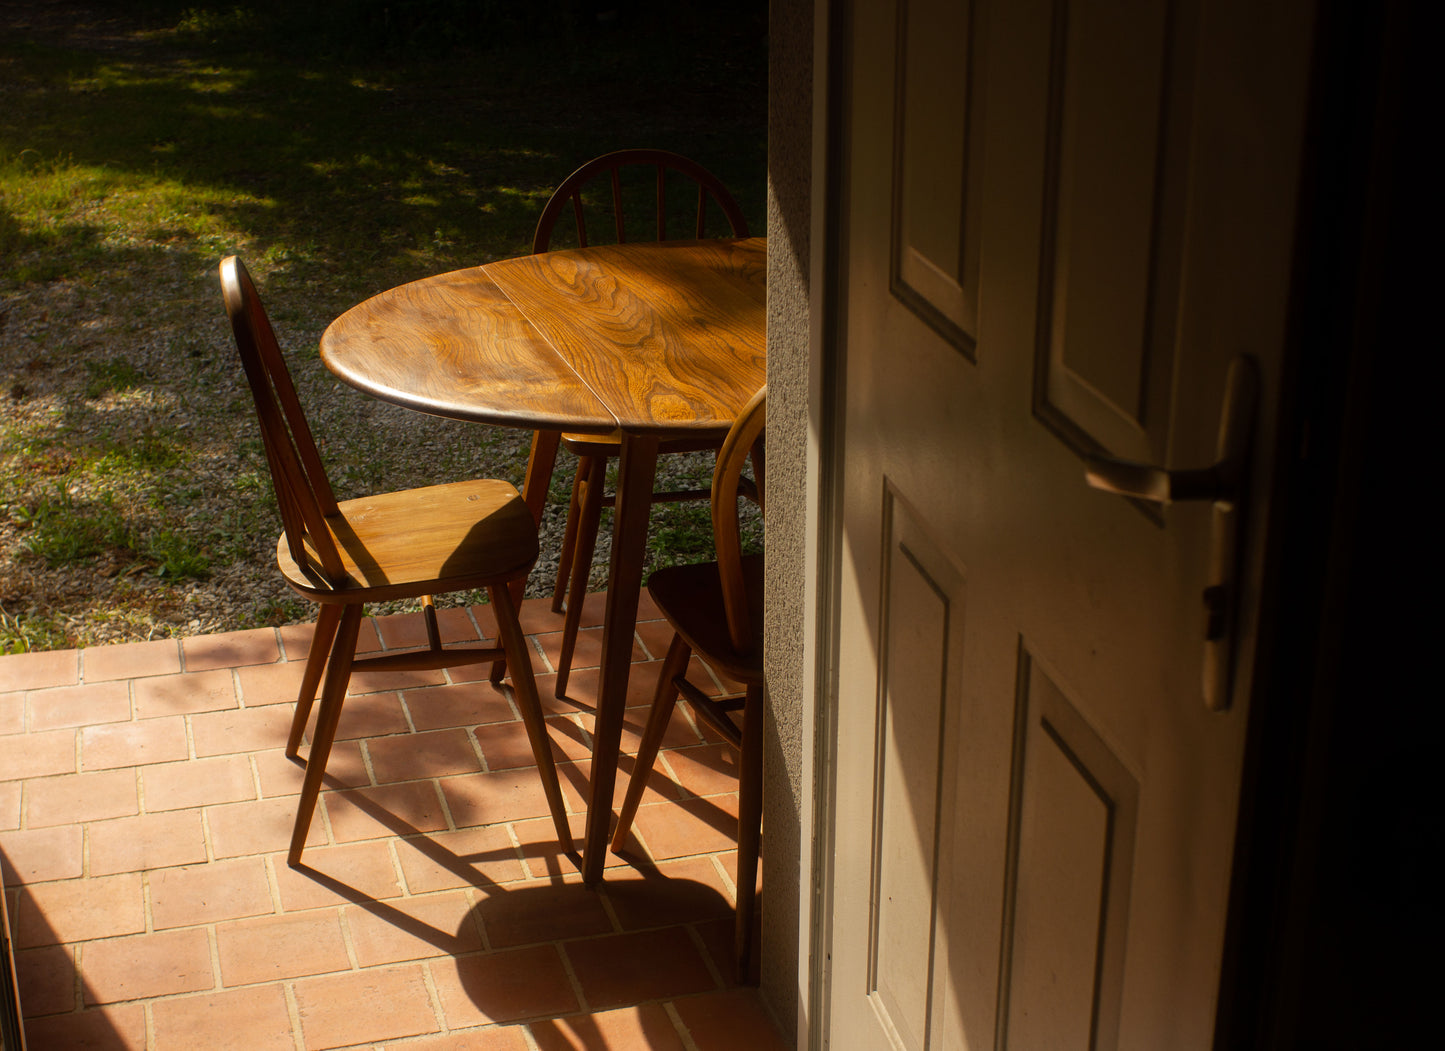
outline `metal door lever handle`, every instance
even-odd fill
[[[1215,464],[1206,468],[1176,470],[1103,456],[1086,457],[1086,480],[1090,486],[1110,493],[1166,505],[1177,501],[1209,501],[1214,504],[1209,583],[1203,591],[1205,656],[1202,685],[1205,703],[1211,710],[1220,711],[1229,707],[1238,606],[1238,565],[1246,516],[1242,505],[1247,494],[1258,389],[1257,367],[1253,359],[1242,355],[1231,362],[1222,409]]]
[[[1234,487],[1223,463],[1202,469],[1168,470],[1157,466],[1101,456],[1091,456],[1086,459],[1086,479],[1093,488],[1119,495],[1164,504],[1180,501],[1232,499]]]
[[[1257,397],[1257,375],[1253,359],[1241,356],[1232,363],[1229,371],[1218,439],[1216,463],[1206,468],[1175,470],[1103,456],[1086,457],[1086,479],[1090,486],[1111,493],[1162,504],[1183,501],[1210,501],[1231,508],[1242,497],[1241,489],[1248,467]]]

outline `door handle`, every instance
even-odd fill
[[[1106,492],[1165,505],[1182,501],[1210,501],[1213,505],[1209,583],[1203,591],[1205,656],[1201,686],[1206,707],[1215,712],[1229,709],[1238,613],[1238,564],[1242,541],[1258,396],[1258,370],[1254,359],[1243,354],[1230,363],[1214,464],[1203,468],[1176,470],[1103,456],[1086,457],[1086,479],[1089,485]]]

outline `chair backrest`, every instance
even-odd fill
[[[223,258],[220,269],[223,298],[255,405],[290,555],[297,565],[316,573],[331,586],[340,586],[345,576],[343,564],[325,518],[337,511],[337,503],[271,325],[247,269],[236,256]]]
[[[686,236],[701,239],[706,236],[707,205],[709,197],[714,200],[726,219],[734,237],[749,237],[746,220],[732,195],[718,179],[696,162],[675,153],[653,149],[626,149],[601,156],[581,166],[559,185],[544,208],[534,235],[533,253],[550,249],[556,224],[569,204],[575,220],[578,247],[587,247],[589,243],[582,195],[585,187],[595,179],[606,176],[610,178],[611,208],[616,243],[627,241],[623,185],[621,169],[633,167],[652,167],[655,172],[654,212],[657,240],[667,241],[667,176],[672,172],[696,184],[696,223]]]
[[[743,465],[752,457],[754,448],[765,428],[767,387],[763,385],[740,413],[719,450],[712,482],[711,508],[716,553],[730,640],[738,653],[745,654],[752,649],[753,625],[742,565],[740,508],[740,482]],[[757,496],[759,505],[764,505],[760,478]]]

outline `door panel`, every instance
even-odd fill
[[[1059,2],[1050,11],[1049,109],[1044,130],[1046,156],[1035,410],[1077,450],[1156,462],[1165,456],[1174,355],[1185,172],[1178,153],[1187,133],[1187,76],[1191,68],[1192,5],[1177,3],[1088,4]]]
[[[971,355],[976,341],[979,243],[978,192],[981,170],[979,147],[984,87],[976,57],[978,5],[966,0],[923,18],[909,19],[910,0],[900,0],[893,30],[898,51],[893,103],[897,116],[894,132],[894,187],[893,294],[964,353]]]
[[[875,838],[871,885],[872,947],[869,980],[877,1016],[905,1049],[928,1047],[934,986],[947,984],[945,963],[936,955],[940,812],[952,778],[941,743],[948,739],[947,711],[957,709],[958,675],[955,658],[961,644],[964,603],[963,573],[927,535],[904,498],[890,491],[883,500],[886,553],[881,618],[883,664],[880,668],[873,801],[868,825]]]
[[[1113,1047],[1117,1034],[1139,783],[1021,646],[1003,937],[1000,1045],[1057,1049]]]
[[[1081,454],[1101,450],[1177,468],[1211,463],[1228,364],[1242,352],[1256,359],[1264,389],[1256,449],[1270,449],[1292,257],[1310,6],[1302,1],[1261,12],[1245,0],[1158,5],[1142,0],[1021,0],[960,8],[946,0],[856,0],[848,9],[848,83],[836,318],[840,380],[836,584],[831,637],[837,665],[834,736],[825,764],[831,788],[825,1039],[833,1048],[1196,1048],[1210,1045],[1231,864],[1270,460],[1256,455],[1240,592],[1241,660],[1233,710],[1213,713],[1202,704],[1202,593],[1209,581],[1211,507],[1204,503],[1150,509],[1085,487]]]

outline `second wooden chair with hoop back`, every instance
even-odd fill
[[[627,185],[622,174],[629,169],[643,169],[648,207],[634,210],[630,220],[633,235],[648,217],[659,242],[671,235],[700,240],[725,228],[735,238],[750,236],[740,207],[721,181],[696,162],[672,152],[654,149],[628,149],[607,154],[582,165],[557,187],[541,214],[534,237],[533,253],[553,250],[563,228],[571,232],[566,242],[585,248],[597,238],[624,244],[629,238]],[[607,463],[620,455],[620,435],[602,436],[538,432],[534,435],[530,470],[543,472],[550,479],[558,442],[578,457],[552,606],[554,612],[566,611],[555,695],[565,696],[602,509],[614,501],[605,491]],[[705,451],[718,448],[717,440],[675,439],[661,442],[658,455]],[[685,211],[690,219],[685,230],[669,229],[669,188],[676,202],[681,187],[688,187]],[[653,503],[708,498],[707,488],[656,491]],[[584,193],[605,181],[607,204],[589,211],[584,204]],[[708,209],[709,200],[716,205],[718,223],[714,223]],[[650,217],[637,214],[650,210]]]
[[[652,598],[675,632],[660,670],[657,688],[614,835],[613,850],[623,850],[679,693],[687,699],[694,712],[739,751],[738,857],[735,950],[740,980],[750,980],[754,958],[754,915],[762,814],[763,562],[761,554],[743,555],[739,498],[744,488],[743,465],[752,457],[755,465],[763,462],[756,449],[765,427],[766,386],[758,391],[739,415],[718,453],[711,489],[711,508],[717,561],[668,567],[654,572],[646,583]],[[687,679],[690,658],[695,652],[721,677],[744,686],[742,696],[719,700]],[[764,479],[757,478],[760,505]],[[741,711],[741,727],[733,718]]]
[[[318,618],[303,677],[285,754],[296,759],[319,685],[322,691],[287,861],[299,866],[353,669],[430,669],[505,659],[562,851],[573,850],[567,817],[525,641],[510,588],[525,578],[539,555],[536,523],[515,487],[500,480],[465,481],[338,501],[328,480],[274,332],[246,268],[234,255],[221,261],[223,298],[255,404],[283,526],[276,557],[283,577],[296,592],[319,604]],[[365,603],[393,599],[421,600],[429,648],[359,659],[354,655]],[[442,649],[432,595],[485,588],[495,613],[500,645]]]

